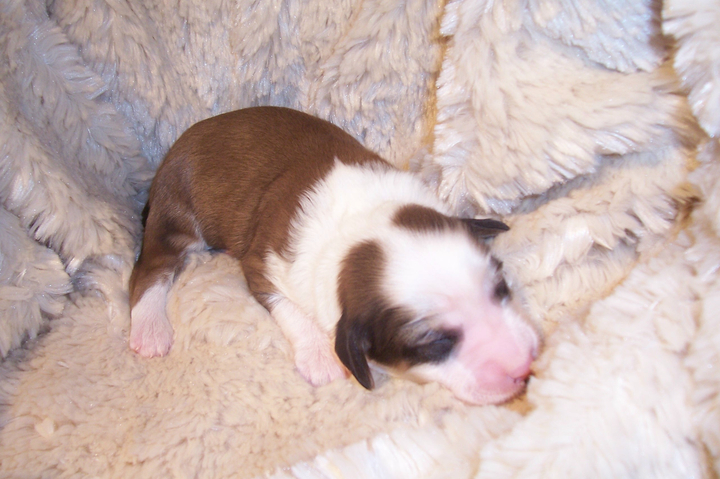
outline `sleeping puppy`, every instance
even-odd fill
[[[539,346],[538,334],[513,303],[498,261],[490,255],[484,241],[508,228],[495,220],[463,220],[449,216],[448,208],[414,175],[395,169],[335,125],[287,108],[257,107],[228,113],[202,121],[186,131],[168,152],[151,185],[143,246],[130,280],[131,332],[129,346],[143,357],[167,355],[173,341],[173,329],[166,315],[166,297],[174,276],[182,268],[188,252],[210,248],[225,251],[240,261],[251,293],[270,312],[293,347],[295,363],[300,374],[313,385],[323,385],[349,372],[368,390],[374,387],[370,364],[421,381],[436,381],[448,387],[457,397],[474,405],[507,401],[522,390]]]

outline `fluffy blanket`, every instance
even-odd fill
[[[720,472],[720,153],[720,2],[716,0],[609,0],[447,0],[242,0],[236,1],[0,0],[0,456],[1,477],[388,477],[528,477],[716,477]],[[176,332],[175,345],[167,358],[143,360],[128,350],[127,282],[140,239],[140,213],[153,172],[172,142],[192,123],[223,111],[259,104],[287,105],[333,121],[396,165],[416,171],[461,215],[498,215],[512,226],[492,244],[530,315],[545,331],[545,345],[524,398],[507,405],[470,408],[436,385],[385,378],[369,393],[349,379],[313,389],[294,371],[289,346],[270,317],[248,294],[239,266],[227,255],[193,255],[170,293],[168,308]]]

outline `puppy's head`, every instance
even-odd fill
[[[539,336],[530,323],[523,318],[513,304],[510,291],[502,275],[500,263],[490,255],[483,241],[507,229],[504,224],[493,220],[463,220],[446,216],[434,210],[416,205],[406,205],[395,213],[392,230],[388,237],[362,242],[353,247],[344,259],[338,280],[338,293],[343,315],[337,325],[335,349],[341,361],[364,387],[371,389],[374,384],[368,361],[372,361],[396,374],[422,381],[436,381],[447,387],[459,398],[473,404],[499,403],[509,399],[522,390],[539,346]]]

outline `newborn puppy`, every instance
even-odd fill
[[[129,347],[146,357],[166,355],[173,343],[173,329],[166,315],[166,295],[188,252],[211,248],[225,251],[240,261],[251,293],[269,311],[293,346],[296,367],[305,379],[317,386],[346,375],[345,367],[369,390],[374,386],[369,361],[389,371],[423,381],[439,381],[461,399],[476,404],[502,402],[521,392],[539,347],[538,334],[515,307],[498,262],[489,253],[483,241],[508,228],[495,220],[463,220],[451,217],[446,206],[414,175],[395,169],[335,125],[287,108],[259,107],[232,112],[202,121],[187,130],[171,148],[151,185],[143,247],[130,281],[131,330]]]

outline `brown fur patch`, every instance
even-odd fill
[[[408,204],[399,208],[395,213],[392,220],[395,225],[409,230],[421,232],[428,232],[450,230],[456,230],[461,228],[461,222],[456,218],[450,217],[430,208],[416,204]]]
[[[479,219],[451,217],[430,208],[416,204],[407,204],[397,209],[392,220],[394,225],[413,231],[420,232],[465,231],[478,241],[484,249],[487,240],[509,229],[507,225],[497,220],[486,218]]]

